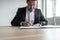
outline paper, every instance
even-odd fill
[[[24,29],[27,28],[60,28],[60,25],[48,25],[44,26],[23,26],[19,27]]]
[[[19,28],[40,28],[40,26],[22,26]]]

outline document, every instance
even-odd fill
[[[35,28],[41,28],[41,26],[22,26],[19,28],[32,28],[30,29]]]
[[[38,28],[36,29],[43,28],[60,28],[60,25],[48,25],[44,26],[20,26],[20,28],[25,29],[35,29]]]

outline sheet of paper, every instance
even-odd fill
[[[60,25],[45,25],[47,26],[42,26],[45,27],[60,27]]]
[[[48,25],[44,26],[23,26],[19,27],[24,29],[25,28],[60,28],[60,25]]]
[[[40,28],[40,26],[22,26],[19,28]]]

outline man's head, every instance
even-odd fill
[[[34,9],[35,9],[37,4],[37,0],[27,0],[27,4],[28,6],[27,7],[30,12]]]

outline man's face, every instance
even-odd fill
[[[28,9],[30,12],[34,9],[36,8],[37,2],[38,1],[29,1],[27,2],[28,6]]]

